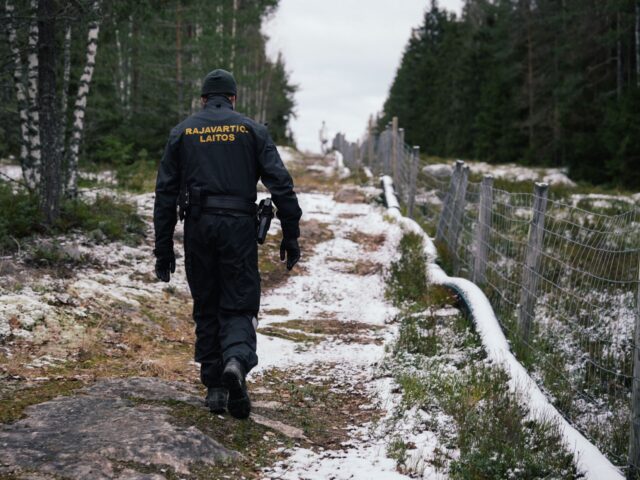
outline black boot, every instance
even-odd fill
[[[211,412],[216,414],[220,414],[224,413],[227,406],[229,395],[227,388],[223,387],[208,387],[207,396],[205,400],[205,405],[209,408]]]
[[[228,409],[229,413],[234,417],[240,419],[245,419],[249,417],[251,410],[251,404],[246,385],[245,378],[245,372],[244,368],[240,362],[232,357],[225,366],[222,379],[224,386],[229,390]]]

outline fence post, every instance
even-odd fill
[[[464,212],[466,204],[466,193],[470,168],[468,166],[464,166],[460,177],[459,177],[452,217],[451,228],[449,231],[450,237],[449,235],[448,249],[453,254],[454,262],[453,268],[455,273],[457,274],[459,269],[459,259],[457,253],[457,249],[459,234],[464,221]]]
[[[481,185],[480,198],[478,216],[478,220],[474,235],[474,257],[473,282],[483,284],[486,282],[486,269],[488,257],[488,247],[490,239],[490,233],[492,218],[493,196],[493,176],[489,175],[484,175]]]
[[[449,230],[451,226],[452,211],[456,196],[456,190],[458,186],[459,177],[462,175],[462,169],[464,162],[460,160],[457,160],[453,171],[451,177],[448,191],[446,193],[436,232],[436,241],[440,242],[444,240],[445,233],[445,229]]]
[[[398,162],[398,117],[393,116],[391,124],[391,169],[391,175],[394,180],[394,185],[397,189],[396,182],[397,178]]]
[[[525,263],[522,274],[522,284],[520,300],[518,312],[518,327],[521,340],[528,342],[530,334],[537,292],[539,270],[541,257],[543,252],[544,228],[544,223],[548,194],[548,184],[544,183],[536,183],[534,191],[534,202],[532,219],[529,228],[528,240],[525,257]]]
[[[640,257],[638,260],[638,280],[636,298],[636,309],[634,339],[633,371],[630,426],[629,449],[627,480],[636,479],[640,470]]]
[[[392,165],[391,163],[392,159],[392,139],[390,138],[392,134],[391,131],[391,124],[389,123],[386,128],[384,134],[384,150],[383,154],[384,164],[384,175],[391,175],[392,173],[391,169]]]
[[[414,211],[416,190],[417,172],[418,168],[420,147],[418,146],[414,146],[412,151],[409,189],[408,196],[408,216],[413,219],[414,217]]]
[[[374,131],[373,118],[370,117],[368,126],[367,147],[367,160],[366,164],[370,167],[374,166],[373,165],[374,149]]]
[[[406,157],[404,147],[404,141],[405,135],[404,128],[398,128],[398,129],[395,153],[396,157],[396,168],[394,180],[399,187],[401,198],[407,193],[408,186],[403,183],[407,180],[403,173],[406,167],[405,162]]]

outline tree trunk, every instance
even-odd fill
[[[176,7],[176,77],[177,99],[177,110],[178,118],[181,119],[182,114],[184,97],[183,86],[182,59],[182,7],[180,1],[178,1]]]
[[[137,95],[139,90],[140,78],[140,72],[139,67],[141,62],[139,61],[140,57],[139,43],[140,41],[140,29],[137,21],[134,21],[132,16],[132,35],[131,58],[131,82],[129,95],[129,99],[130,108],[129,115],[132,115],[137,112]]]
[[[616,33],[617,37],[616,48],[616,88],[617,98],[620,99],[622,95],[623,89],[623,53],[622,48],[621,25],[620,12],[618,12],[616,16]]]
[[[86,62],[84,70],[80,78],[75,104],[73,118],[72,135],[69,143],[68,156],[68,171],[67,193],[73,198],[77,196],[77,173],[79,153],[85,123],[84,120],[87,102],[87,97],[89,92],[94,69],[98,45],[98,39],[100,27],[98,16],[100,5],[100,0],[93,0],[93,12],[95,19],[90,22],[87,35],[87,39]]]
[[[28,38],[28,52],[27,93],[28,103],[29,133],[30,179],[29,183],[33,185],[37,185],[40,179],[41,157],[39,115],[37,99],[38,97],[38,78],[39,74],[38,41],[39,35],[37,18],[38,10],[38,5],[37,0],[31,0],[30,5],[32,19],[30,23]]]
[[[30,188],[36,188],[31,182],[32,176],[29,151],[29,120],[27,96],[24,81],[22,60],[17,42],[17,36],[15,24],[15,8],[11,0],[6,0],[5,7],[6,27],[10,52],[14,65],[13,77],[20,122],[21,139],[20,161],[24,183]]]
[[[41,195],[40,204],[47,224],[51,225],[58,219],[60,212],[61,184],[61,160],[59,146],[58,125],[58,118],[56,104],[56,63],[55,36],[55,14],[56,4],[55,0],[38,0],[38,30],[39,34],[37,51],[39,68],[38,69],[38,105],[42,129],[41,136],[43,150],[46,154],[42,167]]]
[[[115,40],[118,71],[114,73],[115,80],[114,84],[121,108],[124,110],[125,102],[125,82],[124,63],[122,51],[122,44],[120,40],[120,33],[118,28],[116,19],[114,17],[113,21],[115,28]]]
[[[191,113],[194,113],[200,109],[200,76],[202,72],[201,65],[201,56],[199,52],[201,47],[200,42],[203,32],[203,27],[200,23],[195,22],[191,30],[189,43],[196,46],[196,52],[191,54],[191,58],[190,60],[192,68],[192,72],[199,72],[195,75],[191,75],[192,78],[191,83],[191,92],[199,92],[192,94],[191,105]]]
[[[640,88],[640,0],[636,0],[635,11],[635,42],[636,64],[636,85]]]
[[[126,73],[124,95],[125,99],[125,115],[128,120],[131,115],[131,101],[132,79],[132,46],[134,26],[133,15],[129,15],[129,21],[127,38],[128,40],[127,55],[125,65],[125,71]]]
[[[230,48],[231,52],[230,55],[230,59],[229,63],[230,69],[233,73],[234,68],[236,52],[236,40],[237,20],[238,4],[238,0],[233,0],[232,21],[231,31]]]
[[[533,82],[534,84],[533,57],[532,30],[531,19],[531,7],[530,0],[525,1],[526,15],[527,41],[527,73],[528,95],[528,132],[529,148],[532,152],[534,141],[534,103],[535,99]]]
[[[65,155],[68,103],[70,78],[71,64],[71,38],[72,32],[71,25],[67,22],[65,33],[63,48],[63,72],[60,109],[59,149],[63,159]]]

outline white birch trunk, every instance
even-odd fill
[[[17,36],[15,24],[15,7],[11,1],[7,0],[5,4],[5,13],[6,25],[10,54],[13,60],[14,66],[13,77],[20,122],[21,140],[20,158],[19,159],[22,170],[23,180],[31,189],[36,187],[30,183],[31,175],[30,168],[29,145],[29,127],[28,106],[26,90],[24,82],[22,60],[17,43]]]
[[[41,164],[40,132],[39,125],[39,112],[37,99],[38,91],[38,67],[39,65],[37,52],[38,36],[37,11],[37,0],[31,0],[30,5],[32,18],[30,23],[28,37],[27,78],[27,88],[29,131],[29,145],[30,167],[29,172],[30,176],[29,181],[30,185],[39,185]]]
[[[127,37],[127,55],[125,65],[125,72],[126,72],[124,93],[126,118],[129,118],[131,113],[131,96],[132,74],[132,54],[133,32],[133,15],[130,14]]]
[[[115,33],[116,52],[117,56],[117,62],[118,68],[114,75],[116,77],[115,82],[116,91],[117,91],[120,104],[123,109],[125,108],[125,80],[124,63],[122,51],[122,45],[120,39],[120,35],[119,30],[116,26]],[[117,24],[115,18],[113,21],[115,26]]]
[[[80,78],[74,109],[72,131],[69,147],[67,185],[67,190],[72,198],[77,196],[78,160],[81,141],[85,124],[85,114],[87,102],[87,97],[89,92],[94,69],[97,52],[100,23],[97,18],[90,22],[87,35],[87,41],[86,62],[84,70]],[[94,14],[98,12],[100,5],[100,0],[94,0],[93,5]]]
[[[60,118],[59,147],[63,159],[64,158],[66,145],[66,135],[67,121],[68,103],[70,78],[71,64],[71,38],[72,32],[71,25],[67,23],[65,34],[63,48],[63,70],[62,87],[60,109]]]

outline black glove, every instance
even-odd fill
[[[291,270],[300,258],[300,248],[298,242],[296,238],[283,238],[280,247],[280,257],[281,261],[285,261],[285,251],[287,260],[286,265],[288,270]]]
[[[161,254],[156,254],[155,272],[158,279],[164,282],[170,282],[170,274],[175,272],[175,253],[172,251]]]

